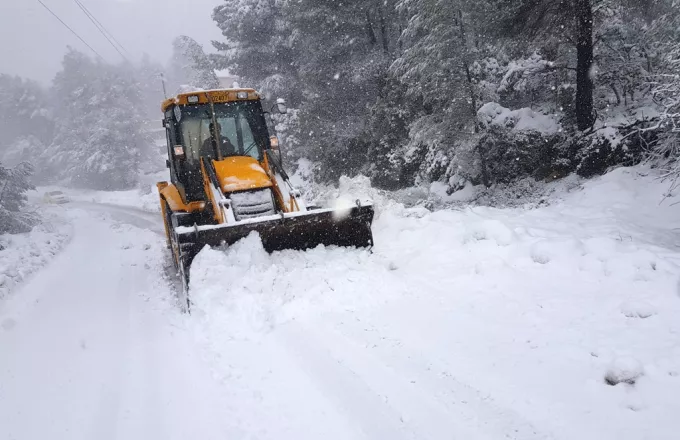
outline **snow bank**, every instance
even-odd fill
[[[641,318],[643,319],[648,318],[656,314],[656,311],[654,306],[648,302],[644,301],[631,301],[625,302],[621,305],[621,310],[624,316],[631,318]]]
[[[486,127],[493,126],[505,127],[517,131],[526,131],[531,130],[545,134],[557,133],[561,128],[559,123],[554,117],[536,112],[529,108],[524,108],[513,110],[506,108],[495,102],[490,102],[483,105],[478,111],[478,119],[482,125]]]
[[[463,188],[450,194],[448,193],[449,185],[442,182],[432,182],[429,189],[429,194],[439,201],[444,203],[459,202],[468,202],[473,200],[477,195],[477,191],[474,186],[470,182],[466,182]]]
[[[633,386],[639,378],[643,375],[644,369],[641,363],[637,359],[630,357],[619,357],[614,360],[608,368],[604,378],[608,385],[616,385],[620,383],[626,383]]]
[[[252,232],[249,236],[223,251],[206,247],[194,260],[191,270],[191,286],[194,314],[210,317],[211,325],[218,325],[220,332],[234,339],[249,339],[295,317],[300,312],[311,308],[332,310],[338,307],[342,309],[358,304],[363,305],[372,301],[364,290],[356,287],[370,287],[388,270],[385,265],[375,266],[368,251],[319,246],[306,252],[284,251],[268,254],[263,248],[257,233]],[[333,286],[326,283],[328,279],[339,279],[346,278]]]
[[[340,394],[346,409],[357,405],[372,416],[383,413],[360,404],[367,396],[329,385],[342,376],[344,365],[368,390],[378,390],[389,411],[405,415],[403,423],[424,438],[443,437],[455,427],[495,439],[519,426],[531,427],[523,438],[587,439],[676,439],[678,431],[680,351],[676,350],[679,320],[680,237],[674,229],[680,220],[680,205],[671,200],[660,203],[666,188],[649,169],[622,168],[584,183],[582,190],[573,190],[547,206],[531,210],[479,207],[431,212],[421,207],[409,208],[385,199],[361,179],[345,180],[333,194],[372,194],[380,213],[373,225],[376,244],[372,253],[362,250],[319,247],[308,251],[264,252],[255,234],[224,250],[205,248],[193,262],[191,284],[196,328],[220,366],[231,372],[223,377],[230,386],[250,388],[260,377],[269,380],[256,391],[263,402],[280,401],[281,396],[268,387],[280,389],[291,371],[280,366],[279,350],[308,344],[307,338],[327,341],[321,352],[331,352],[330,369],[318,372],[330,389]],[[468,418],[463,407],[451,404],[459,397],[473,410]],[[606,381],[635,383],[634,387],[608,386]],[[498,421],[512,419],[507,426]]]
[[[354,177],[341,176],[337,187],[320,185],[313,185],[313,187],[306,195],[308,204],[312,204],[322,207],[340,209],[356,206],[356,200],[360,200],[363,203],[372,202],[374,206],[376,217],[380,216],[382,212],[393,207],[402,206],[397,202],[386,192],[372,187],[369,178],[363,175],[359,175]]]
[[[0,234],[0,302],[10,294],[21,282],[47,264],[63,247],[69,240],[72,234],[72,227],[62,219],[52,213],[44,212],[42,223],[36,226],[28,233],[16,234]]]

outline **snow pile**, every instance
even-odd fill
[[[631,318],[641,318],[643,319],[648,318],[656,314],[656,311],[653,305],[648,302],[644,301],[629,301],[631,302],[626,302],[621,305],[621,310],[624,316]]]
[[[429,188],[429,195],[439,201],[444,203],[459,202],[471,202],[477,195],[477,190],[473,184],[467,181],[462,188],[450,194],[448,193],[450,186],[442,182],[432,182]]]
[[[597,136],[601,139],[605,139],[609,141],[612,147],[616,147],[621,141],[623,137],[617,129],[612,127],[605,127],[597,130]]]
[[[51,261],[54,256],[58,253],[69,240],[72,234],[72,227],[54,214],[46,212],[42,223],[36,226],[29,233],[0,235],[0,301],[7,297],[18,284]]]
[[[537,131],[543,134],[550,134],[558,132],[561,128],[559,122],[553,117],[536,112],[529,108],[524,108],[513,110],[506,108],[495,102],[490,102],[483,105],[478,111],[478,119],[484,127],[496,126],[508,128],[517,131],[526,131],[530,130]]]
[[[345,208],[356,206],[356,202],[359,201],[363,204],[369,203],[373,203],[375,212],[377,218],[385,211],[394,208],[398,209],[399,204],[397,203],[385,192],[372,187],[369,178],[363,175],[359,175],[354,177],[341,176],[338,183],[338,187],[324,186],[317,186],[315,190],[315,197],[311,200],[322,207]]]
[[[620,383],[626,383],[633,386],[639,378],[643,375],[644,369],[641,363],[637,359],[629,357],[619,357],[614,359],[608,369],[605,375],[605,380],[608,385],[616,385]]]
[[[680,308],[677,277],[680,272],[680,238],[674,230],[680,218],[680,204],[660,203],[666,188],[645,168],[620,169],[586,183],[581,191],[572,191],[548,206],[530,210],[477,207],[431,212],[421,207],[409,208],[377,199],[380,213],[373,225],[376,244],[372,254],[365,250],[327,248],[266,254],[254,234],[225,250],[205,248],[195,259],[190,276],[196,329],[227,386],[245,390],[239,395],[252,411],[288,408],[281,393],[288,387],[304,389],[308,399],[309,378],[291,379],[290,355],[306,371],[316,372],[323,389],[333,392],[368,431],[385,422],[379,414],[400,413],[407,428],[422,438],[438,438],[454,431],[464,437],[501,438],[504,432],[524,432],[524,438],[589,439],[674,439],[678,431],[680,351],[676,350]],[[343,191],[369,191],[360,180],[344,181]],[[635,383],[634,387],[607,386],[607,382]],[[372,399],[371,389],[380,396],[375,405],[361,404]],[[333,383],[353,383],[352,376],[363,385],[345,387]],[[452,406],[452,399],[466,404]]]
[[[262,332],[267,332],[278,324],[293,319],[298,313],[311,309],[346,309],[355,305],[364,305],[373,301],[361,287],[371,285],[388,271],[384,264],[377,267],[368,251],[323,246],[304,252],[288,250],[269,254],[264,250],[258,235],[253,231],[249,236],[223,251],[206,247],[194,260],[191,270],[191,289],[194,314],[200,316],[209,316],[211,324],[219,327],[220,332],[234,339],[249,339]],[[328,279],[342,279],[340,283],[327,284]]]
[[[543,59],[538,53],[533,53],[531,56],[525,59],[511,60],[508,64],[506,72],[499,84],[497,90],[499,93],[511,91],[524,91],[532,86],[532,79],[535,75],[544,71],[553,66],[554,63]],[[533,84],[534,88],[537,85]],[[534,78],[534,82],[537,82]]]

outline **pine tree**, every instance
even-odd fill
[[[139,66],[135,70],[135,77],[140,91],[141,101],[143,108],[142,112],[145,119],[149,121],[154,121],[157,127],[157,122],[160,118],[160,105],[165,98],[162,79],[164,70],[163,66],[158,63],[153,62],[147,54],[144,54]]]
[[[16,233],[29,231],[33,221],[31,216],[21,212],[27,200],[25,193],[30,189],[34,189],[29,180],[33,168],[28,162],[22,162],[11,168],[6,168],[0,162],[0,234],[5,233]]]
[[[661,69],[659,43],[669,38],[652,35],[649,26],[663,14],[677,16],[677,0],[352,0],[341,2],[298,1],[226,0],[212,14],[226,39],[215,43],[219,68],[228,68],[271,98],[283,95],[296,110],[296,154],[315,160],[325,179],[334,180],[342,174],[368,173],[376,184],[392,187],[411,184],[419,179],[465,178],[492,183],[498,176],[489,175],[494,169],[507,169],[503,179],[513,179],[512,167],[484,165],[492,151],[489,133],[479,124],[477,110],[490,101],[510,111],[526,107],[558,120],[564,129],[558,137],[534,132],[529,136],[515,136],[510,127],[502,137],[510,152],[537,138],[553,146],[560,138],[571,157],[560,157],[570,170],[578,165],[580,150],[599,151],[586,137],[572,128],[587,132],[606,122],[612,103],[639,107],[653,88],[649,81]],[[608,166],[631,155],[613,151],[611,142],[599,165]],[[537,163],[522,164],[524,172]],[[550,158],[543,167],[554,166]]]
[[[141,114],[140,92],[132,72],[126,67],[113,66],[94,61],[79,52],[71,50],[64,56],[63,69],[55,78],[53,88],[57,109],[56,113],[57,129],[54,141],[41,157],[40,165],[58,178],[77,186],[98,189],[122,189],[131,187],[136,183],[139,167],[140,150],[151,146],[143,130],[143,119]]]
[[[213,18],[225,38],[224,42],[213,42],[214,47],[220,52],[215,58],[217,67],[226,68],[244,80],[241,85],[258,88],[268,99],[285,98],[291,106],[297,107],[302,99],[297,62],[302,58],[301,48],[293,43],[293,36],[296,31],[284,11],[291,3],[255,0],[226,0],[214,9]]]
[[[532,40],[548,39],[553,40],[556,35],[560,42],[569,42],[576,50],[576,87],[575,106],[576,122],[579,130],[587,130],[593,126],[595,119],[593,100],[594,82],[594,51],[595,47],[594,32],[596,17],[595,6],[600,0],[494,0],[486,2],[487,11],[494,9],[505,15],[499,17],[495,35],[503,34],[516,38],[522,36]]]
[[[213,89],[219,87],[219,82],[215,73],[213,63],[205,53],[201,45],[191,38],[186,36],[179,36],[173,40],[173,54],[168,67],[168,81],[174,91],[185,85],[192,87],[206,89]]]
[[[2,141],[5,145],[9,145],[21,136],[34,135],[42,142],[49,142],[52,135],[54,124],[51,116],[49,98],[46,90],[35,82],[17,77],[13,77],[5,74],[0,74],[0,131],[2,135]]]
[[[680,16],[672,14],[662,16],[653,22],[648,31],[658,43],[654,47],[656,52],[660,54],[657,68],[652,76],[650,74],[648,84],[652,90],[652,97],[660,110],[659,119],[655,126],[646,129],[659,132],[652,152],[652,156],[656,163],[660,164],[664,172],[664,176],[671,179],[670,193],[676,190],[680,185]]]
[[[44,144],[36,136],[30,135],[18,137],[5,148],[4,151],[0,150],[0,159],[5,165],[10,167],[15,166],[22,162],[36,163],[40,155],[45,148]]]

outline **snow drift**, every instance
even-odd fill
[[[418,438],[448,438],[452,434],[493,439],[516,431],[518,438],[601,439],[675,438],[680,426],[677,421],[680,361],[677,344],[679,301],[680,240],[672,229],[680,214],[680,205],[658,204],[666,188],[643,168],[621,169],[591,181],[547,207],[533,210],[476,208],[432,212],[387,202],[377,209],[374,251],[321,247],[305,252],[289,251],[266,254],[254,235],[225,250],[205,248],[192,264],[195,329],[215,364],[226,384],[248,391],[256,380],[257,402],[239,393],[256,415],[275,407],[297,420],[302,414],[283,409],[292,397],[281,395],[293,361],[319,373],[315,387],[300,381],[301,395],[313,395],[344,374],[331,364],[350,369],[373,392],[385,396],[384,407],[403,415],[403,423],[377,415],[376,408],[358,404],[369,397],[349,384],[339,395],[341,405],[334,410],[358,419],[362,430],[375,433],[378,427],[405,424]],[[318,359],[317,343],[335,360],[328,364]],[[274,424],[267,430],[272,437],[286,425]],[[464,396],[464,406],[450,406],[457,396]],[[482,423],[478,417],[493,417],[497,422]],[[325,397],[316,405],[328,411]],[[371,423],[360,411],[376,418]]]

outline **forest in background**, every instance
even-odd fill
[[[680,49],[680,2],[674,0],[381,0],[333,2],[313,0],[285,1],[227,0],[212,14],[226,40],[215,44],[217,65],[230,69],[269,96],[286,97],[292,110],[284,127],[290,158],[307,157],[316,163],[321,175],[333,180],[344,174],[366,173],[377,186],[393,189],[431,181],[446,181],[453,192],[467,182],[489,186],[526,177],[551,180],[575,171],[584,176],[598,175],[614,164],[635,164],[651,154],[662,161],[677,158]]]
[[[185,35],[173,40],[173,55],[166,65],[154,63],[147,56],[137,65],[127,63],[116,65],[106,63],[69,48],[62,61],[62,67],[48,89],[31,80],[0,74],[0,132],[4,133],[0,152],[0,233],[26,231],[34,223],[35,216],[22,213],[27,191],[37,185],[52,184],[99,190],[118,190],[136,187],[141,173],[158,171],[161,152],[150,136],[151,131],[160,127],[160,106],[164,98],[163,81],[169,94],[175,93],[185,85],[201,84],[205,87],[218,87],[218,81],[211,62],[198,43]]]
[[[29,80],[0,74],[0,128],[4,134],[0,151],[0,225],[11,225],[0,232],[21,230],[23,190],[31,185],[53,183],[95,189],[123,189],[135,186],[139,175],[159,153],[148,137],[149,123],[156,127],[162,93],[160,76],[163,72],[171,95],[183,85],[212,89],[218,85],[214,69],[226,69],[240,77],[240,85],[257,88],[267,99],[286,98],[290,111],[275,118],[289,168],[303,157],[313,161],[317,179],[334,183],[342,175],[366,175],[377,188],[396,189],[440,181],[453,192],[469,184],[491,187],[523,179],[554,180],[574,172],[589,178],[616,165],[632,165],[647,159],[663,170],[674,188],[678,172],[680,120],[680,0],[374,0],[334,2],[315,0],[225,0],[213,11],[213,19],[225,38],[213,43],[215,53],[208,53],[188,36],[174,39],[174,57],[164,66],[145,59],[139,64],[108,65],[71,49],[64,57],[63,66],[48,90]]]

